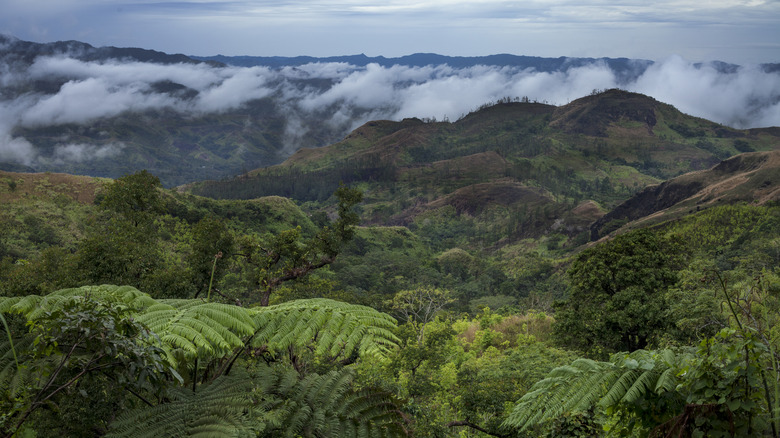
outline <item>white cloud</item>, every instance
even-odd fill
[[[21,114],[20,120],[24,126],[41,126],[71,123],[84,123],[88,121],[105,117],[112,117],[127,111],[142,111],[148,109],[159,108],[172,105],[173,101],[165,95],[146,93],[148,83],[134,83],[121,86],[112,83],[106,78],[89,78],[79,81],[69,81],[62,86],[57,94],[43,97],[38,100]]]
[[[28,166],[32,164],[37,156],[34,146],[30,142],[23,138],[13,137],[9,134],[4,132],[0,132],[0,161],[23,164]]]
[[[199,111],[207,112],[220,112],[240,107],[247,102],[268,96],[273,90],[264,86],[270,73],[268,68],[256,68],[236,69],[232,75],[227,77],[218,85],[201,91],[195,106]]]
[[[756,66],[741,67],[734,73],[719,72],[712,64],[697,65],[678,57],[672,57],[650,67],[629,89],[652,96],[656,99],[673,105],[683,112],[740,128],[763,126],[780,126],[780,120],[776,108],[780,99],[780,76],[776,73],[767,73]]]
[[[52,155],[53,161],[59,164],[70,162],[83,162],[98,159],[103,159],[118,156],[126,145],[120,142],[116,142],[103,145],[97,145],[80,143],[60,144],[56,145]]]

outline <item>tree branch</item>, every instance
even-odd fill
[[[475,424],[474,424],[467,420],[463,420],[459,421],[453,421],[447,424],[448,427],[458,427],[465,426],[476,430],[486,434],[492,436],[500,438],[505,438],[509,436],[505,434],[500,434],[489,431]]]

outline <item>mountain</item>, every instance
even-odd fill
[[[478,66],[490,66],[513,67],[544,72],[564,71],[573,68],[600,63],[609,67],[622,82],[634,79],[643,73],[653,62],[648,60],[621,58],[594,58],[562,57],[554,58],[500,54],[470,57],[441,55],[432,53],[416,53],[411,55],[387,58],[383,56],[369,57],[364,54],[343,56],[320,57],[302,56],[291,57],[275,56],[264,57],[260,56],[191,56],[192,59],[244,67],[263,66],[278,68],[292,66],[300,66],[312,63],[344,63],[363,67],[373,63],[384,67],[401,66],[422,67],[434,65],[447,65],[454,68],[466,68]],[[723,64],[724,69],[735,68],[733,64]]]
[[[493,144],[480,144],[479,137],[466,140],[472,153],[512,149],[509,144],[529,143],[531,138],[551,139],[550,133],[590,138],[600,154],[607,145],[615,150],[614,160],[632,162],[631,146],[614,140],[622,136],[662,147],[667,137],[675,144],[688,144],[680,163],[658,161],[651,156],[660,154],[645,147],[641,160],[648,168],[642,172],[651,179],[637,182],[640,186],[693,169],[701,169],[733,154],[753,148],[751,141],[726,138],[731,135],[745,136],[747,132],[671,120],[654,127],[648,105],[638,100],[577,101],[585,107],[545,105],[547,98],[566,103],[604,84],[636,84],[640,77],[675,74],[719,77],[710,84],[729,83],[745,74],[750,83],[774,81],[778,70],[767,64],[756,70],[723,63],[666,67],[644,60],[597,58],[541,58],[502,54],[480,57],[449,57],[433,54],[417,54],[396,58],[356,56],[321,58],[302,57],[220,58],[227,63],[136,48],[96,47],[75,40],[40,44],[0,35],[0,170],[32,172],[58,172],[115,178],[144,168],[159,176],[166,188],[204,179],[224,179],[253,169],[279,164],[302,147],[312,149],[339,142],[356,129],[373,120],[456,120],[449,132],[442,134],[434,160],[448,160],[465,151],[444,144],[462,134],[456,130],[478,122],[465,120],[467,114],[486,102],[538,103],[538,120],[497,127],[504,137],[492,138]],[[777,120],[771,111],[777,101],[777,94],[746,90],[744,101],[733,97],[720,113],[732,126],[764,126]],[[410,162],[426,162],[427,148],[410,148]],[[649,134],[642,137],[628,122],[644,125]],[[765,150],[768,146],[757,143],[755,150]],[[549,147],[535,142],[531,149]],[[686,159],[706,161],[688,165]],[[589,153],[589,148],[580,145],[581,153]],[[653,168],[657,162],[669,169]],[[593,104],[615,107],[587,107]]]
[[[689,172],[710,169],[722,160],[745,151],[771,151],[780,149],[780,137],[775,129],[738,130],[683,114],[673,107],[644,95],[609,89],[559,107],[533,102],[503,102],[485,107],[454,122],[424,122],[418,119],[370,122],[353,131],[341,142],[322,148],[303,148],[279,165],[252,171],[231,180],[198,182],[181,189],[217,198],[250,198],[275,194],[305,201],[326,199],[341,182],[356,184],[365,190],[364,218],[368,223],[420,227],[441,220],[492,222],[494,240],[515,239],[557,232],[572,236],[585,232],[600,210],[605,213],[644,188]]]
[[[120,48],[111,46],[103,47],[95,47],[89,44],[75,40],[46,43],[38,43],[26,41],[7,35],[0,34],[0,52],[3,63],[7,65],[17,66],[21,64],[31,65],[37,58],[44,56],[66,56],[85,61],[126,60],[164,64],[173,64],[184,63],[197,64],[205,62],[212,65],[222,65],[213,61],[200,61],[182,54],[169,54],[153,50],[138,48]]]
[[[727,159],[710,169],[688,173],[653,186],[646,188],[591,224],[591,238],[595,240],[625,223],[625,229],[643,227],[670,220],[705,209],[725,204],[748,203],[755,205],[762,205],[772,202],[780,202],[780,150],[746,153]]]

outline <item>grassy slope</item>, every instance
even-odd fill
[[[279,166],[255,170],[236,180],[198,183],[188,187],[192,192],[215,197],[249,197],[274,193],[302,200],[323,199],[342,181],[354,184],[366,191],[363,220],[370,224],[405,225],[417,230],[428,219],[450,215],[448,207],[454,207],[457,217],[475,232],[486,229],[485,220],[494,223],[489,243],[481,236],[479,246],[544,235],[556,230],[573,237],[584,230],[594,211],[609,210],[645,187],[691,171],[704,170],[741,151],[777,149],[780,139],[773,130],[740,131],[683,114],[672,107],[642,95],[614,89],[557,107],[535,103],[502,103],[476,111],[456,122],[425,123],[414,118],[399,122],[375,121],[362,126],[340,142],[324,148],[300,150]],[[577,206],[592,200],[597,206],[582,217]]]

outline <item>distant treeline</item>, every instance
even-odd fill
[[[230,180],[204,182],[193,189],[193,194],[218,199],[251,199],[266,196],[280,196],[295,199],[299,201],[323,201],[329,198],[341,183],[346,184],[364,181],[394,181],[396,177],[396,168],[389,164],[381,165],[376,158],[370,157],[356,162],[343,161],[326,170],[314,170],[308,171],[297,168],[282,167],[267,169],[256,175],[245,174]]]

